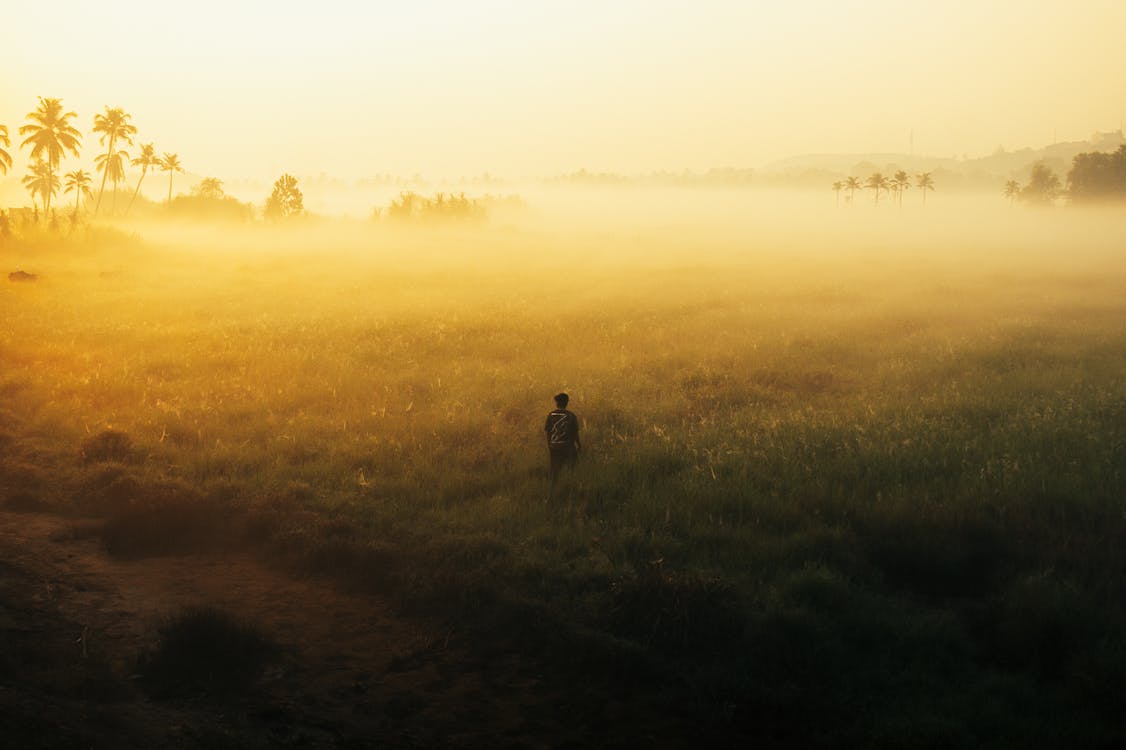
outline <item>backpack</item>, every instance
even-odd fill
[[[548,442],[551,447],[563,447],[572,445],[574,441],[575,431],[574,415],[564,410],[558,410],[552,412],[549,416]]]

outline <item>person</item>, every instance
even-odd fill
[[[559,393],[554,398],[557,407],[548,414],[545,425],[545,432],[547,439],[550,457],[550,477],[553,484],[564,468],[574,468],[581,446],[579,434],[579,424],[577,416],[566,408],[569,402],[569,396],[565,393]]]

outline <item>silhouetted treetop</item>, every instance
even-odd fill
[[[1020,198],[1026,202],[1038,204],[1051,204],[1061,192],[1061,184],[1058,176],[1044,162],[1039,162],[1033,165],[1029,182],[1021,189]]]
[[[1081,153],[1074,157],[1072,167],[1067,176],[1068,190],[1071,199],[1079,201],[1091,201],[1126,198],[1126,145],[1122,145],[1115,151],[1110,153],[1098,152]]]
[[[289,174],[283,174],[274,184],[272,193],[267,199],[265,207],[265,216],[267,220],[280,220],[300,215],[303,211],[303,196],[297,185],[297,179]]]

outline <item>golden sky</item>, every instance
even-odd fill
[[[182,3],[125,0],[100,2],[7,3],[0,28],[0,120],[14,133],[39,96],[61,97],[84,133],[107,104],[131,112],[141,141],[155,140],[158,152],[177,152],[189,171],[230,179],[325,172],[350,177],[387,172],[451,177],[486,172],[515,177],[585,169],[631,172],[722,166],[751,167],[793,154],[817,152],[908,151],[913,130],[915,153],[981,155],[1001,144],[1013,148],[1086,138],[1095,130],[1117,129],[1126,114],[1126,3],[1121,0],[900,0],[679,1],[641,0],[346,2],[342,0],[198,0]],[[94,140],[81,160],[93,167]],[[22,151],[12,170],[22,172]]]

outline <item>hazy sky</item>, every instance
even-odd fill
[[[226,179],[326,172],[348,177],[387,172],[451,177],[488,171],[513,177],[579,169],[626,171],[760,165],[776,158],[807,152],[907,151],[912,128],[916,153],[984,155],[1000,144],[1013,148],[1088,137],[1095,129],[1116,129],[1126,114],[1126,3],[1122,0],[788,0],[728,2],[639,0],[346,2],[342,0],[197,0],[177,4],[148,0],[9,2],[0,14],[0,120],[14,132],[40,95],[61,97],[84,133],[105,105],[125,107],[144,140],[178,153],[189,170]],[[93,139],[82,161],[93,164]],[[22,172],[23,151],[13,171]]]

